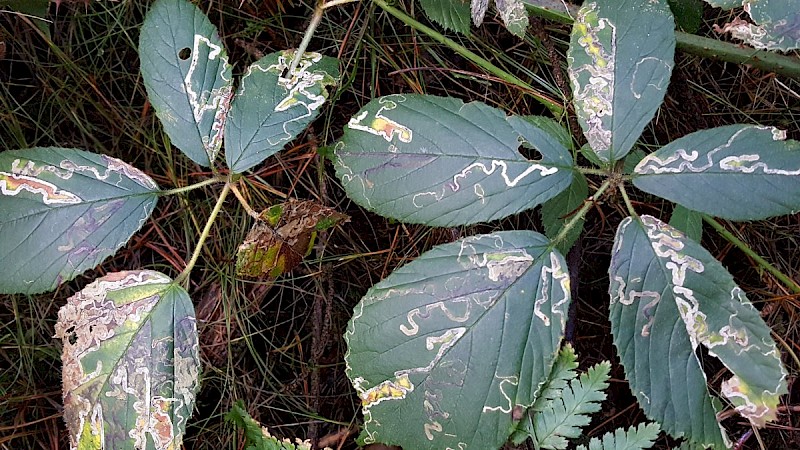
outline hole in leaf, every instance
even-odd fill
[[[522,142],[518,148],[518,152],[522,155],[527,159],[533,161],[540,161],[543,159],[543,155],[537,150],[527,142]]]
[[[287,66],[281,73],[280,78],[287,78],[287,77],[289,73],[289,69]]]
[[[191,54],[191,49],[187,47],[185,47],[178,52],[178,57],[182,60],[186,60],[190,58]]]
[[[68,341],[71,345],[75,345],[78,339],[77,337],[77,333],[73,332],[71,332],[68,337]]]

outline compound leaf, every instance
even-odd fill
[[[239,88],[233,100],[224,133],[226,161],[232,172],[239,173],[251,168],[282,149],[315,119],[328,96],[328,88],[337,84],[339,79],[338,60],[310,52],[305,53],[291,77],[283,77],[296,53],[292,50],[286,50],[265,56],[251,65],[242,77]]]
[[[632,391],[647,415],[660,423],[665,430],[675,437],[685,436],[694,442],[725,448],[730,444],[716,420],[716,409],[709,394],[697,347],[702,344],[711,356],[718,357],[734,375],[722,383],[721,391],[752,424],[760,426],[774,419],[779,398],[786,390],[785,372],[768,328],[731,276],[705,249],[676,229],[648,215],[639,219],[626,218],[620,225],[615,238],[609,275],[611,300],[610,313],[613,337]]]
[[[411,449],[477,448],[499,448],[512,432],[512,412],[525,409],[533,403],[535,389],[547,377],[561,341],[569,302],[569,280],[563,256],[549,249],[549,241],[537,232],[513,231],[471,237],[433,248],[371,288],[358,305],[345,333],[347,345],[346,371],[361,399],[365,421],[362,437],[364,443],[379,442],[399,445]]]
[[[607,163],[619,160],[627,154],[662,102],[673,66],[675,39],[673,18],[666,2],[646,0],[596,0],[584,4],[575,20],[568,55],[568,70],[573,91],[576,114],[589,144],[603,162]]]
[[[626,430],[619,428],[611,432],[604,434],[601,439],[593,438],[590,440],[588,450],[642,450],[651,448],[660,433],[660,426],[656,423],[642,423],[635,427],[631,427]],[[576,450],[587,450],[586,446],[580,445]]]
[[[420,5],[430,19],[446,29],[465,34],[470,32],[471,15],[470,8],[470,2],[463,0],[419,0]]]
[[[379,214],[406,222],[443,226],[461,225],[494,220],[537,206],[567,188],[572,180],[572,159],[569,151],[547,132],[521,117],[508,117],[500,111],[478,102],[465,104],[458,99],[418,95],[392,95],[373,100],[351,119],[342,138],[335,146],[337,173],[350,197],[360,205]],[[541,155],[540,159],[532,160],[524,157],[518,150],[522,142],[523,147],[530,146]]]
[[[231,410],[225,417],[226,420],[231,422],[244,431],[245,439],[245,450],[311,450],[312,446],[310,440],[300,441],[298,438],[296,444],[292,443],[287,439],[280,440],[270,434],[266,427],[263,427],[247,413],[242,401],[238,400],[233,406]],[[330,450],[327,446],[324,450]]]
[[[775,128],[750,125],[731,125],[696,132],[674,141],[643,159],[634,170],[634,185],[647,192],[670,200],[696,211],[732,220],[755,220],[783,214],[792,214],[800,210],[800,142],[786,139],[786,133]]]
[[[221,148],[223,133],[232,95],[231,67],[228,63],[227,53],[220,39],[216,28],[199,8],[185,0],[157,0],[149,11],[140,32],[139,51],[142,74],[148,97],[172,142],[177,147],[193,161],[202,166],[209,167]]]
[[[561,397],[562,391],[568,387],[569,382],[579,377],[576,371],[578,367],[577,356],[571,344],[567,343],[561,349],[549,372],[547,379],[538,386],[533,404],[526,413],[511,436],[511,440],[514,445],[519,445],[533,435],[534,431],[533,420],[537,413],[551,407],[551,401]]]
[[[740,39],[758,49],[775,50],[785,51],[800,48],[800,10],[796,0],[775,0],[763,1],[745,0],[745,10],[751,17],[755,23],[750,23],[742,19],[738,18],[721,28],[723,32],[730,32],[733,37]],[[739,0],[738,4],[742,4],[742,0]]]
[[[55,332],[63,342],[63,372],[64,418],[69,430],[71,448],[76,449],[143,449],[163,450],[180,448],[186,423],[192,412],[200,367],[197,334],[193,305],[186,291],[167,276],[155,271],[141,270],[111,273],[95,281],[70,298],[59,312]]]
[[[571,380],[568,388],[561,390],[561,396],[550,401],[542,411],[534,414],[532,419],[533,429],[531,436],[537,448],[565,450],[568,444],[567,440],[579,437],[582,433],[581,428],[591,423],[591,414],[600,410],[601,402],[607,397],[603,391],[608,387],[610,365],[609,361],[604,361],[590,368],[576,379]]]
[[[56,148],[48,147],[0,152],[0,234],[0,263],[4,268],[0,273],[0,292],[34,294],[54,289],[60,283],[72,279],[88,269],[93,268],[124,245],[150,215],[156,205],[158,188],[155,182],[141,171],[118,159],[77,149]]]

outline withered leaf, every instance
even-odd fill
[[[240,246],[237,253],[236,271],[239,276],[253,278],[268,277],[275,278],[288,272],[298,265],[309,252],[312,247],[318,231],[324,230],[350,219],[346,215],[312,201],[291,199],[286,202],[272,206],[261,212],[259,217]]]

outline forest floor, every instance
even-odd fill
[[[360,420],[359,401],[344,372],[345,345],[342,336],[354,306],[371,286],[434,245],[486,230],[542,228],[537,209],[492,224],[440,229],[398,223],[364,211],[346,197],[331,166],[316,152],[339,138],[348,119],[373,97],[397,93],[425,93],[485,102],[508,113],[550,115],[546,109],[516,86],[503,82],[424,34],[415,32],[367,0],[328,11],[308,49],[339,58],[344,82],[318,119],[287,148],[248,173],[246,195],[257,210],[289,197],[315,200],[348,214],[352,220],[321,236],[319,244],[300,267],[270,283],[237,279],[231,262],[251,223],[236,200],[228,201],[193,273],[189,292],[197,310],[203,368],[195,414],[187,427],[186,449],[242,449],[236,430],[223,419],[235,400],[242,399],[253,416],[278,436],[309,438],[335,448],[354,448]],[[138,35],[149,1],[71,3],[51,4],[44,32],[35,19],[0,10],[0,150],[41,146],[75,147],[116,156],[147,172],[164,189],[187,185],[211,174],[170,147],[146,96],[137,57]],[[174,276],[182,271],[221,187],[214,186],[162,199],[152,217],[122,250],[95,269],[47,294],[35,296],[0,296],[0,449],[68,449],[61,405],[61,343],[53,338],[57,312],[66,299],[101,274],[125,269],[151,268]],[[643,146],[663,144],[694,131],[732,123],[757,123],[787,129],[789,138],[800,139],[800,81],[751,68],[679,52],[666,100],[642,138]],[[608,264],[615,228],[628,213],[618,206],[600,202],[589,212],[578,252],[571,253],[577,287],[574,343],[583,369],[604,359],[612,362],[612,382],[602,411],[587,428],[589,437],[646,420],[629,389],[612,343],[608,318]],[[707,226],[702,242],[731,272],[779,338],[790,377],[790,395],[783,399],[778,421],[754,433],[740,417],[726,413],[723,424],[744,449],[800,449],[800,392],[792,383],[800,370],[793,353],[800,353],[800,298]],[[498,67],[533,85],[540,93],[562,104],[569,26],[537,19],[524,40],[513,37],[492,14],[468,37],[444,33]],[[312,6],[280,0],[204,0],[198,3],[218,28],[238,74],[259,56],[300,44]],[[800,214],[766,221],[724,224],[728,229],[782,271],[800,282]],[[668,219],[673,206],[644,195],[633,199],[640,211]],[[699,34],[719,39],[712,26],[731,20],[727,14],[707,8]],[[395,6],[434,28],[413,0],[396,0]],[[729,373],[713,361],[706,368],[712,391]],[[661,436],[655,448],[666,449],[675,442]]]

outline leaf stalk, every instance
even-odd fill
[[[221,210],[225,200],[231,189],[232,183],[227,180],[223,188],[199,238],[193,253],[189,261],[183,271],[176,277],[175,282],[181,284],[184,288],[188,290],[189,275],[198,260],[204,244],[210,234],[211,228],[217,216]]]

